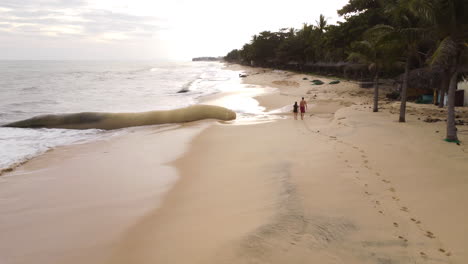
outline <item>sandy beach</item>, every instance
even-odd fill
[[[344,81],[336,85],[327,84],[334,79],[275,70],[228,65],[229,69],[243,71],[249,76],[242,81],[255,87],[271,87],[277,90],[255,98],[266,111],[285,109],[290,111],[276,114],[278,118],[261,120],[247,125],[231,122],[202,121],[156,130],[151,127],[135,128],[134,133],[102,141],[58,148],[28,162],[15,170],[0,177],[0,197],[2,218],[0,222],[0,264],[36,263],[61,264],[85,263],[89,264],[210,263],[344,263],[348,264],[377,263],[468,263],[468,211],[464,208],[468,200],[468,126],[457,126],[461,145],[444,142],[445,122],[423,122],[428,117],[445,119],[446,112],[434,106],[408,103],[407,123],[397,123],[399,102],[387,101],[382,91],[381,112],[372,113],[372,90],[360,88],[355,83]],[[292,104],[304,96],[309,105],[304,120],[293,120]],[[158,190],[150,189],[155,175],[168,175],[165,189]],[[468,120],[468,108],[457,108],[460,119]],[[190,142],[179,142],[177,134],[190,134]],[[310,79],[324,80],[325,85],[311,85]],[[19,198],[10,198],[19,193],[25,194]],[[163,168],[154,164],[167,163]]]

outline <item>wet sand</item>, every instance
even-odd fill
[[[187,153],[171,164],[178,170],[180,178],[165,196],[160,206],[140,217],[132,217],[124,231],[114,238],[110,246],[98,248],[75,249],[62,253],[63,257],[53,263],[322,263],[468,263],[468,212],[464,209],[468,199],[468,148],[464,145],[449,144],[443,141],[445,123],[424,123],[425,113],[440,113],[436,107],[409,104],[407,124],[398,123],[397,103],[383,101],[381,113],[371,113],[372,91],[347,82],[334,85],[312,86],[309,80],[317,78],[328,83],[329,79],[264,69],[245,68],[234,65],[230,68],[247,72],[245,83],[279,88],[276,92],[258,97],[259,103],[268,110],[286,108],[304,96],[310,105],[304,121],[293,119],[292,112],[278,114],[287,118],[247,125],[234,125],[228,122],[211,125],[191,141]],[[102,160],[85,160],[91,174],[93,167],[115,163],[123,152],[133,153],[135,143],[144,144],[152,139],[149,135],[119,148],[110,149],[113,158]],[[74,158],[80,153],[86,157],[104,149],[98,144],[90,144],[88,152],[80,150],[70,152],[68,158],[61,152],[55,158],[69,160],[68,164],[83,165],[83,160]],[[129,171],[121,171],[128,164],[108,169],[105,173],[131,173],[137,175],[141,172],[151,171],[150,158],[146,164],[134,164]],[[460,140],[465,143],[468,139],[466,126],[459,126]],[[158,148],[147,147],[143,154],[146,158],[158,153]],[[41,157],[57,167],[71,168],[50,159],[50,153]],[[106,257],[94,258],[89,254],[93,249]],[[459,108],[461,118],[467,118],[467,108]],[[95,235],[86,236],[91,243],[100,235],[98,229]],[[34,167],[28,167],[32,175],[37,173]],[[9,227],[11,234],[15,234],[15,227]],[[81,175],[75,171],[67,170],[67,173]],[[66,241],[74,236],[60,238]],[[38,263],[24,261],[15,263]]]

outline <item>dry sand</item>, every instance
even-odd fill
[[[78,249],[63,253],[59,263],[133,263],[137,264],[156,263],[379,263],[468,263],[468,213],[464,207],[468,202],[468,149],[465,144],[459,145],[443,142],[445,122],[427,123],[423,121],[429,112],[432,117],[445,114],[435,107],[409,104],[407,123],[398,123],[397,103],[382,101],[382,112],[371,113],[371,90],[358,88],[356,84],[345,82],[335,85],[312,86],[310,79],[320,79],[328,83],[329,79],[285,72],[231,65],[231,69],[242,70],[248,73],[245,83],[279,88],[277,92],[258,97],[259,102],[269,110],[290,106],[304,96],[308,102],[309,108],[304,121],[293,119],[292,113],[284,113],[285,119],[245,126],[217,123],[208,127],[190,143],[189,152],[171,164],[179,170],[180,179],[165,197],[160,207],[137,219],[108,246],[99,249],[101,258],[90,256],[91,249]],[[122,139],[114,140],[123,147],[109,149],[112,159],[89,161],[93,158],[86,158],[89,173],[93,173],[93,166],[101,167],[114,162],[124,153],[134,151],[131,146],[151,141],[151,135],[134,137],[126,144],[119,143]],[[84,161],[73,157],[77,154],[95,158],[103,146],[92,144],[86,152],[81,148],[72,148],[71,153],[58,155],[69,166],[58,164],[50,154],[43,155],[35,164],[53,163],[65,169]],[[148,162],[131,166],[136,175],[152,169]],[[462,142],[468,141],[468,126],[459,126],[459,135]],[[158,148],[145,148],[145,158],[158,153]],[[124,173],[125,163],[105,173]],[[466,108],[458,108],[461,118],[468,118]],[[86,236],[91,241],[100,236],[98,230],[95,235]],[[10,263],[47,263],[22,261]],[[73,174],[80,175],[78,171],[68,171]],[[32,174],[39,173],[30,168]],[[14,227],[10,231],[14,236]]]

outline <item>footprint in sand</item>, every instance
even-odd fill
[[[391,187],[392,188],[387,189],[392,192],[396,192],[395,188]]]
[[[381,211],[377,211],[381,214],[384,214],[384,212],[380,210]]]
[[[368,163],[368,160],[366,160],[362,161],[366,164]]]
[[[384,179],[381,181],[388,184],[391,183],[391,182],[385,179]]]
[[[394,196],[392,196],[392,199],[396,201],[400,201],[400,199]]]
[[[410,211],[408,209],[408,208],[403,206],[403,208],[402,206],[400,210],[406,212]]]
[[[374,202],[378,205],[380,205],[380,201],[376,201]]]
[[[367,156],[365,155],[361,155],[362,158],[367,158]]]
[[[376,174],[375,172],[376,176],[380,176],[380,173],[376,172]]]
[[[424,252],[420,252],[420,254],[423,258],[427,258],[427,256]]]
[[[355,171],[355,173],[359,173],[359,171]]]
[[[399,236],[397,237],[405,242],[408,242],[408,238],[407,240],[406,238],[402,236]]]
[[[426,231],[426,232],[425,236],[430,237],[428,238],[434,239],[435,237],[433,233],[429,231]]]
[[[365,191],[366,196],[367,195],[369,195],[371,194],[367,191]]]
[[[343,161],[347,163],[348,161],[349,160],[345,160]]]
[[[395,222],[393,223],[394,227],[399,227],[399,224]]]
[[[362,150],[360,150],[361,153],[366,153]]]

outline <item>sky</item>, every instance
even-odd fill
[[[329,23],[333,24],[342,19],[335,12],[346,4],[349,0],[281,0],[236,0],[232,1],[218,0],[199,0],[195,1],[181,0],[164,1],[158,0],[0,0],[0,59],[41,60],[185,60],[200,56],[223,56],[233,49],[238,48],[250,41],[253,35],[265,30],[276,31],[282,28],[300,28],[303,23],[315,24],[321,13],[327,18]]]

